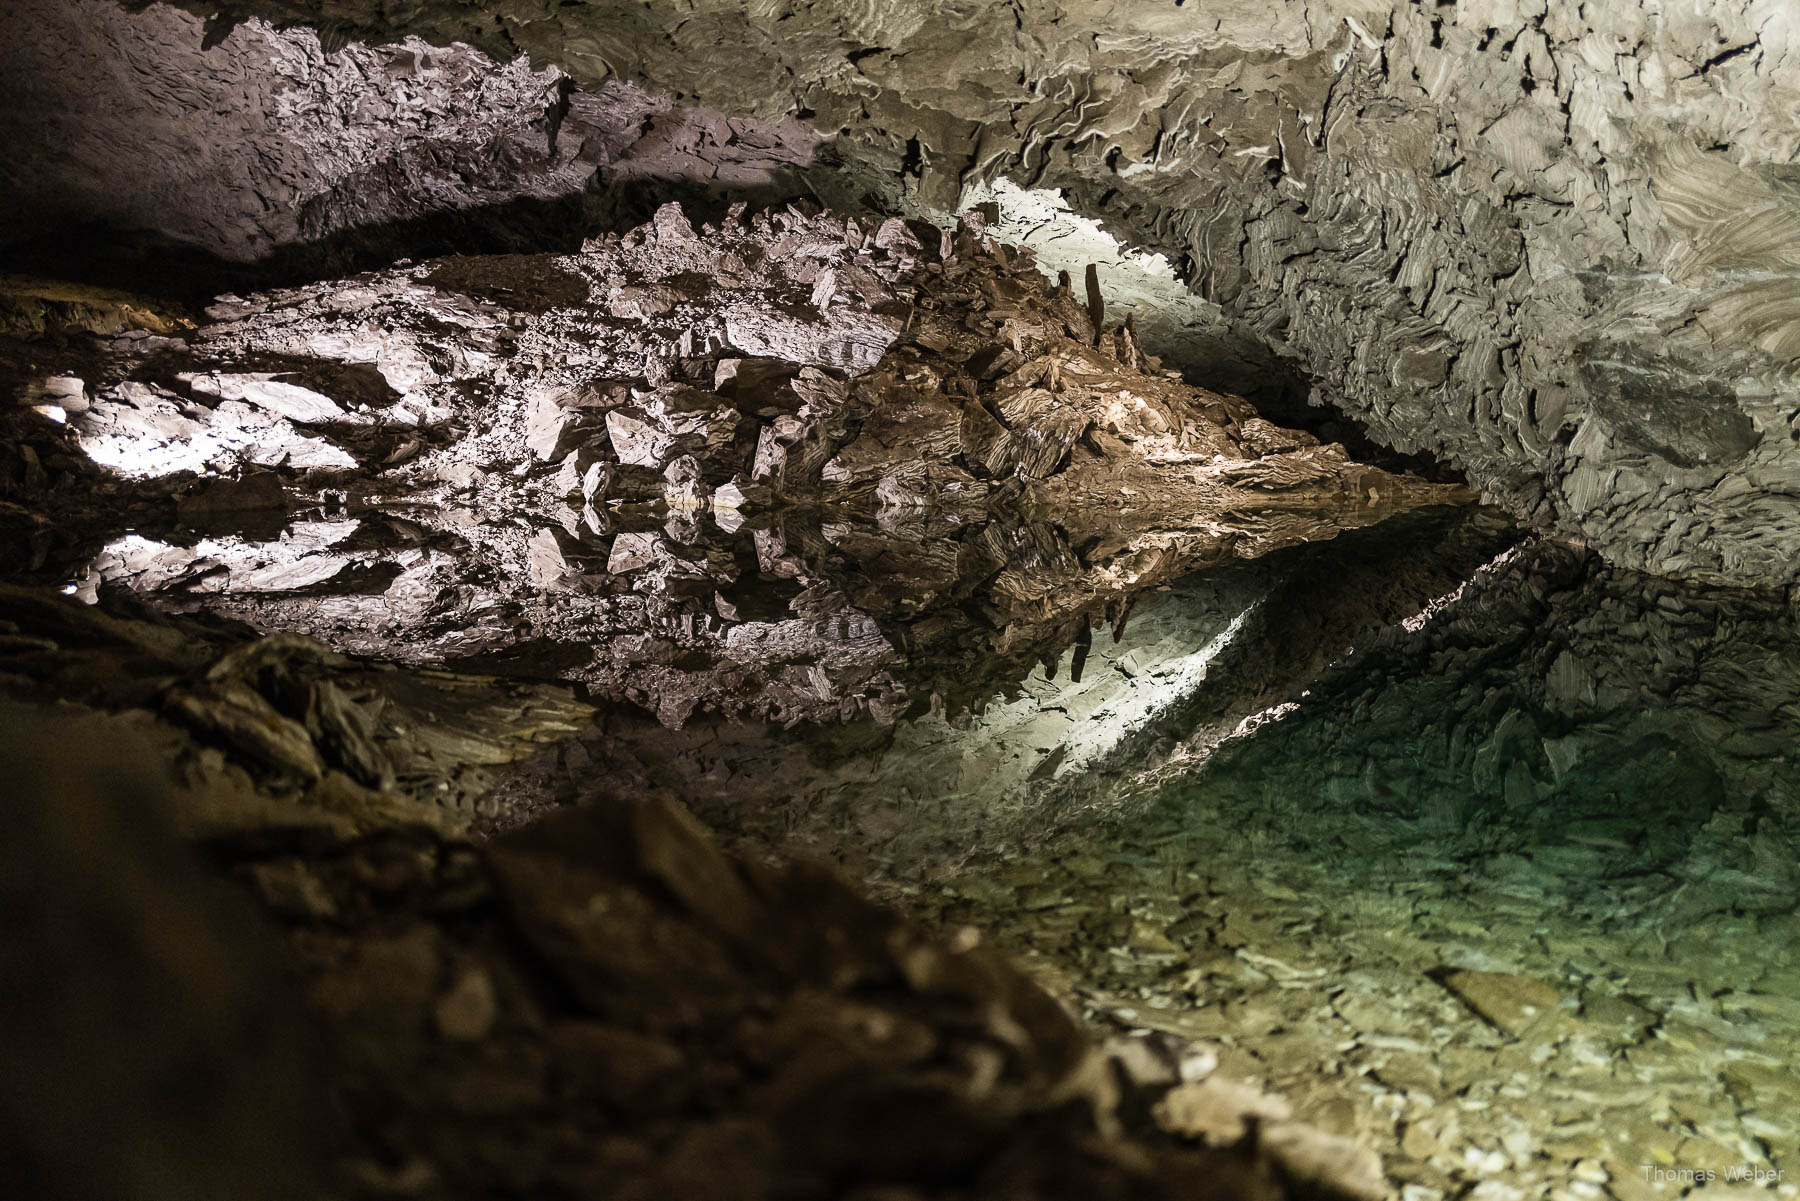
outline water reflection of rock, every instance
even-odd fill
[[[302,515],[261,540],[235,535],[157,539],[135,534],[116,539],[93,561],[80,589],[120,583],[156,595],[164,608],[233,614],[263,628],[302,630],[350,650],[505,674],[577,679],[599,694],[643,703],[672,725],[700,710],[786,721],[874,719],[882,723],[934,709],[968,717],[1039,669],[1080,681],[1095,637],[1117,639],[1144,595],[1193,570],[1230,563],[1231,547],[1215,530],[1115,535],[1110,546],[1092,538],[1082,550],[1069,529],[1002,511],[960,524],[826,519],[814,510],[761,515],[729,534],[712,522],[617,518],[610,534],[476,523],[455,530],[379,512]],[[1283,533],[1336,532],[1330,524],[1288,519]]]
[[[787,847],[850,860],[869,873],[906,879],[952,867],[972,855],[1005,853],[1133,802],[1172,770],[1191,770],[1232,739],[1251,732],[1259,714],[1299,699],[1330,665],[1383,628],[1419,615],[1516,540],[1507,522],[1480,510],[1436,509],[1412,514],[1332,540],[1181,577],[1145,593],[1119,641],[1096,634],[1081,679],[1037,670],[1019,676],[978,715],[965,720],[941,709],[886,728],[868,721],[808,729],[773,741],[759,728],[698,719],[679,731],[664,730],[629,712],[613,712],[564,754],[574,794],[627,795],[655,788],[669,789],[722,828]]]
[[[675,726],[699,712],[793,723],[976,709],[1037,666],[1080,673],[1096,627],[1122,627],[1139,595],[1190,571],[1263,555],[1467,494],[1351,462],[1342,448],[1269,424],[1239,400],[1190,387],[1140,351],[1130,326],[1108,328],[1096,289],[1083,301],[986,237],[977,218],[957,231],[789,213],[696,228],[672,205],[639,231],[595,241],[580,255],[467,258],[219,303],[193,335],[115,345],[71,378],[80,403],[57,410],[84,450],[162,506],[76,574],[78,591],[116,583],[157,595],[159,605],[232,614],[262,629],[303,631],[339,648],[408,662],[579,681],[600,697],[635,702]],[[106,507],[72,484],[62,489],[104,519]]]
[[[1218,760],[1188,794],[1203,811],[1219,806],[1266,812],[1290,836],[1333,851],[1343,872],[1372,879],[1411,871],[1424,860],[1453,862],[1467,878],[1547,904],[1574,904],[1600,923],[1660,929],[1667,937],[1727,915],[1792,914],[1800,897],[1800,633],[1785,597],[1746,591],[1697,588],[1613,569],[1567,548],[1540,544],[1521,549],[1471,581],[1460,597],[1429,619],[1391,630],[1322,679],[1290,714]],[[1295,772],[1307,776],[1305,820],[1296,822]]]

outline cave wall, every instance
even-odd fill
[[[219,291],[310,280],[435,254],[579,249],[584,232],[637,225],[667,198],[783,199],[803,190],[795,171],[811,162],[818,139],[793,120],[760,122],[680,104],[615,78],[582,92],[551,61],[493,57],[467,44],[398,35],[353,42],[332,25],[279,29],[262,20],[218,21],[160,4],[132,13],[111,0],[17,0],[0,20],[0,259],[8,267],[204,300]]]
[[[317,0],[207,2],[214,35],[252,16],[319,25],[329,40],[469,42],[499,59],[554,65],[590,91],[620,80],[739,117],[800,118],[831,143],[807,182],[825,201],[937,212],[956,208],[966,186],[994,178],[1059,190],[1128,241],[1167,252],[1226,317],[1271,342],[1317,382],[1317,399],[1343,407],[1384,443],[1445,458],[1512,510],[1592,545],[1622,565],[1739,584],[1791,584],[1800,529],[1793,362],[1800,353],[1800,292],[1794,280],[1800,17],[1782,0],[1729,0],[1668,10],[1654,0],[1489,0],[1437,6],[1390,0],[1296,0],[1245,7],[1229,0],[885,4],[770,0],[632,6],[547,0],[470,5],[427,0],[369,10]]]
[[[503,66],[467,46],[432,47],[414,38],[391,45],[346,47],[329,55],[311,31],[279,32],[259,20],[236,25],[211,42],[200,18],[164,7],[137,16],[96,0],[25,0],[11,9],[0,86],[12,152],[0,159],[0,189],[8,240],[57,239],[56,252],[78,257],[93,234],[74,230],[136,231],[150,239],[149,251],[184,246],[194,256],[248,264],[287,247],[417,218],[435,209],[469,210],[529,198],[550,202],[579,192],[592,167],[556,153],[550,129],[562,86],[560,72],[518,60]]]
[[[1735,582],[1788,583],[1800,516],[1794,497],[1793,359],[1800,349],[1790,243],[1799,214],[1791,169],[1800,135],[1796,14],[1780,3],[1717,3],[1664,13],[1657,3],[1405,3],[1094,4],[711,6],[708,16],[610,27],[631,52],[609,62],[660,87],[722,105],[797,106],[838,130],[837,155],[871,172],[916,171],[909,200],[946,207],[968,180],[998,175],[1060,189],[1136,241],[1184,257],[1193,284],[1232,317],[1279,345],[1383,443],[1449,459],[1516,512],[1589,541],[1624,565]],[[596,24],[593,7],[564,6],[536,21],[519,15],[508,34],[535,54],[558,56],[557,39]]]

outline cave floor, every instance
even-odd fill
[[[1409,843],[1372,834],[1361,849],[1383,867],[1356,878],[1336,855],[1297,845],[1311,833],[1303,819],[1282,823],[1225,791],[1120,830],[1075,832],[1028,858],[982,865],[934,886],[905,889],[915,913],[987,931],[1100,1023],[1131,1039],[1158,1031],[1207,1046],[1225,1077],[1257,1084],[1309,1123],[1375,1145],[1404,1196],[1548,1196],[1637,1198],[1676,1194],[1649,1177],[1657,1170],[1781,1170],[1792,1196],[1800,1088],[1787,1053],[1800,1037],[1800,979],[1794,915],[1706,918],[1675,934],[1635,922],[1632,887],[1578,900],[1562,892],[1563,880],[1537,860],[1491,867],[1434,851],[1428,838]]]

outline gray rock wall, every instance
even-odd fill
[[[450,251],[574,250],[594,227],[631,227],[668,197],[785,198],[803,190],[793,170],[810,162],[817,141],[798,123],[743,120],[677,103],[617,80],[577,93],[562,70],[509,54],[501,62],[466,44],[399,36],[350,43],[336,27],[278,29],[262,20],[213,21],[162,4],[134,14],[111,0],[17,0],[0,17],[0,256],[43,274],[92,277],[166,295],[316,279]]]
[[[1794,11],[1783,3],[1712,3],[1677,13],[1646,3],[1479,2],[1437,7],[1386,3],[1138,3],[781,7],[778,14],[720,4],[711,19],[620,32],[635,52],[611,65],[718,104],[797,105],[839,130],[838,155],[871,171],[913,169],[918,200],[947,205],[969,179],[994,175],[1062,189],[1135,240],[1184,257],[1196,288],[1289,354],[1384,443],[1447,457],[1517,512],[1591,542],[1623,565],[1735,582],[1788,583],[1800,515],[1791,491],[1797,300],[1791,265],[1799,68]],[[557,40],[596,20],[597,7],[567,6],[513,31],[517,43],[558,61]],[[728,72],[719,54],[742,42],[751,47]]]
[[[551,198],[579,190],[593,166],[558,157],[549,135],[562,75],[519,61],[503,67],[465,46],[433,47],[414,39],[391,45],[325,51],[317,35],[248,21],[213,39],[199,18],[167,7],[136,15],[99,0],[21,0],[8,6],[0,95],[10,153],[0,158],[0,195],[8,242],[50,234],[78,223],[145,232],[235,263],[256,260],[286,246],[445,208],[468,209],[527,196]]]

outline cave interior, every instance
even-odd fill
[[[1336,1199],[1340,1201],[1644,1201],[1800,1195],[1800,9],[1781,0],[415,0],[9,0],[0,11],[0,729],[13,825],[0,845],[7,937],[0,953],[0,1194],[60,1201]]]

